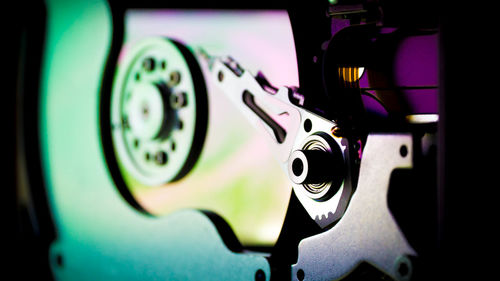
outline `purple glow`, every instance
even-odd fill
[[[438,48],[437,43],[437,35],[428,35],[426,36],[420,36],[408,37],[401,42],[396,53],[394,68],[394,78],[398,86],[438,86],[438,56],[437,52]]]
[[[407,38],[399,45],[399,49],[396,53],[394,68],[394,78],[396,85],[406,87],[424,87],[427,89],[402,90],[409,105],[409,110],[413,113],[437,113],[438,107],[437,102],[438,96],[438,47],[437,45],[438,39],[437,35],[428,35],[426,36],[416,36]]]
[[[147,37],[163,35],[177,40],[193,48],[203,48],[208,54],[216,56],[224,56],[229,55],[254,74],[261,70],[273,85],[278,86],[299,86],[297,64],[292,32],[287,11],[230,11],[208,10],[135,10],[127,14],[126,40],[131,43]]]
[[[400,104],[407,114],[432,113],[438,113],[438,36],[434,33],[433,35],[417,36],[408,37],[401,41],[394,55],[393,72],[391,77],[381,78],[381,81],[369,81],[367,75],[363,75],[359,82],[361,88],[370,89],[376,93],[378,89],[374,89],[374,84],[379,84],[380,90],[388,90],[392,88],[395,95],[400,95],[405,104]],[[364,99],[366,108],[371,111],[383,113],[369,99]]]

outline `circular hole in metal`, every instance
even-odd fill
[[[398,267],[398,272],[402,278],[403,277],[404,277],[408,275],[410,271],[408,264],[407,264],[403,262],[401,262]]]
[[[130,129],[128,120],[127,116],[122,116],[121,120],[121,124],[123,129],[129,129],[129,127]]]
[[[174,71],[170,73],[170,83],[168,83],[174,86],[179,84],[181,79],[181,75],[180,72],[176,71]]]
[[[222,71],[219,71],[218,74],[218,78],[219,82],[222,82],[224,78],[224,75]]]
[[[266,280],[265,272],[261,269],[260,269],[256,271],[255,276],[255,280],[258,281],[262,281]]]
[[[297,158],[293,160],[292,165],[292,171],[294,175],[298,177],[301,175],[302,175],[304,168],[304,164],[302,160],[298,158]]]
[[[408,154],[408,149],[406,145],[402,145],[400,148],[400,154],[402,157],[406,157]]]
[[[206,87],[202,71],[193,53],[181,43],[160,36],[143,40],[138,44],[122,50],[123,59],[116,73],[118,83],[113,83],[112,91],[102,96],[102,104],[107,105],[100,108],[104,112],[100,115],[102,143],[107,156],[111,157],[114,161],[109,161],[111,174],[119,190],[129,203],[142,211],[150,209],[137,188],[158,186],[179,180],[191,170],[199,157],[206,137],[208,106]],[[175,101],[183,106],[189,101],[187,109],[180,111],[172,110],[170,100],[173,93],[180,93],[187,96],[183,104],[179,98]],[[176,137],[176,144],[172,145],[172,137]],[[179,126],[178,119],[182,119],[183,123]],[[258,268],[254,268],[251,273],[255,273]],[[175,147],[178,140],[181,146]],[[110,124],[112,130],[107,130]],[[180,82],[176,86],[173,82]],[[177,127],[183,128],[180,132]]]
[[[339,137],[343,136],[342,135],[342,130],[336,125],[332,127],[331,130],[332,135]]]
[[[155,59],[151,57],[147,57],[149,58],[145,58],[142,64],[142,66],[146,71],[150,72],[154,70],[156,65]]]
[[[185,92],[182,92],[178,93],[173,93],[170,97],[170,102],[171,108],[176,109],[178,109],[187,105],[187,95]]]
[[[304,122],[304,129],[306,132],[310,132],[312,128],[312,123],[310,119],[306,119]]]
[[[299,269],[296,274],[297,275],[297,279],[301,281],[304,280],[305,276],[305,272],[301,269]]]
[[[62,267],[64,264],[64,260],[62,255],[61,254],[57,254],[55,257],[55,261],[57,265],[57,266]]]
[[[159,151],[158,153],[157,151],[155,158],[155,162],[159,165],[165,165],[168,161],[168,157],[167,153],[163,151]]]

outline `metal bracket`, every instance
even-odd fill
[[[334,227],[327,231],[302,240],[299,245],[298,261],[292,268],[292,280],[336,280],[346,275],[362,262],[367,262],[381,270],[396,280],[406,280],[410,278],[411,270],[406,274],[401,274],[398,270],[402,260],[406,261],[405,265],[411,267],[410,260],[404,257],[416,254],[405,238],[395,221],[387,206],[387,195],[390,178],[394,169],[403,168],[412,168],[412,136],[408,134],[372,134],[368,136],[361,164],[358,186],[343,217]]]

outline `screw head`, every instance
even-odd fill
[[[340,127],[336,125],[332,127],[331,130],[332,135],[337,137],[341,137],[343,132],[342,131]]]

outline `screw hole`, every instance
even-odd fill
[[[150,57],[144,59],[142,66],[146,71],[151,72],[155,69],[155,67],[156,63],[154,58]]]
[[[412,271],[413,271],[412,267],[412,263],[410,259],[406,256],[402,256],[398,257],[395,262],[395,272],[398,279],[403,280],[410,280],[412,276]]]
[[[163,151],[158,151],[155,156],[155,160],[158,165],[165,165],[168,161],[168,157],[167,153]]]
[[[301,269],[300,268],[297,272],[297,277],[299,281],[300,281],[304,280],[305,276],[305,274],[303,270]]]
[[[408,264],[407,264],[403,262],[401,263],[400,264],[398,268],[398,273],[401,275],[399,276],[405,277],[409,274],[410,270]]]
[[[55,261],[58,267],[63,267],[64,263],[63,256],[61,254],[57,254],[55,257]]]
[[[304,129],[306,132],[310,132],[312,128],[312,123],[310,119],[306,119],[304,122]]]
[[[406,157],[408,154],[408,149],[406,145],[402,145],[400,148],[400,154],[402,157]]]
[[[260,269],[256,271],[255,276],[255,280],[258,281],[262,281],[266,280],[265,272],[261,269]]]
[[[218,74],[218,78],[219,82],[222,82],[224,78],[224,75],[222,71],[219,71]]]
[[[169,77],[170,79],[169,83],[171,87],[172,86],[176,86],[180,83],[181,79],[181,75],[180,72],[176,71],[172,71],[174,72],[171,72]]]

